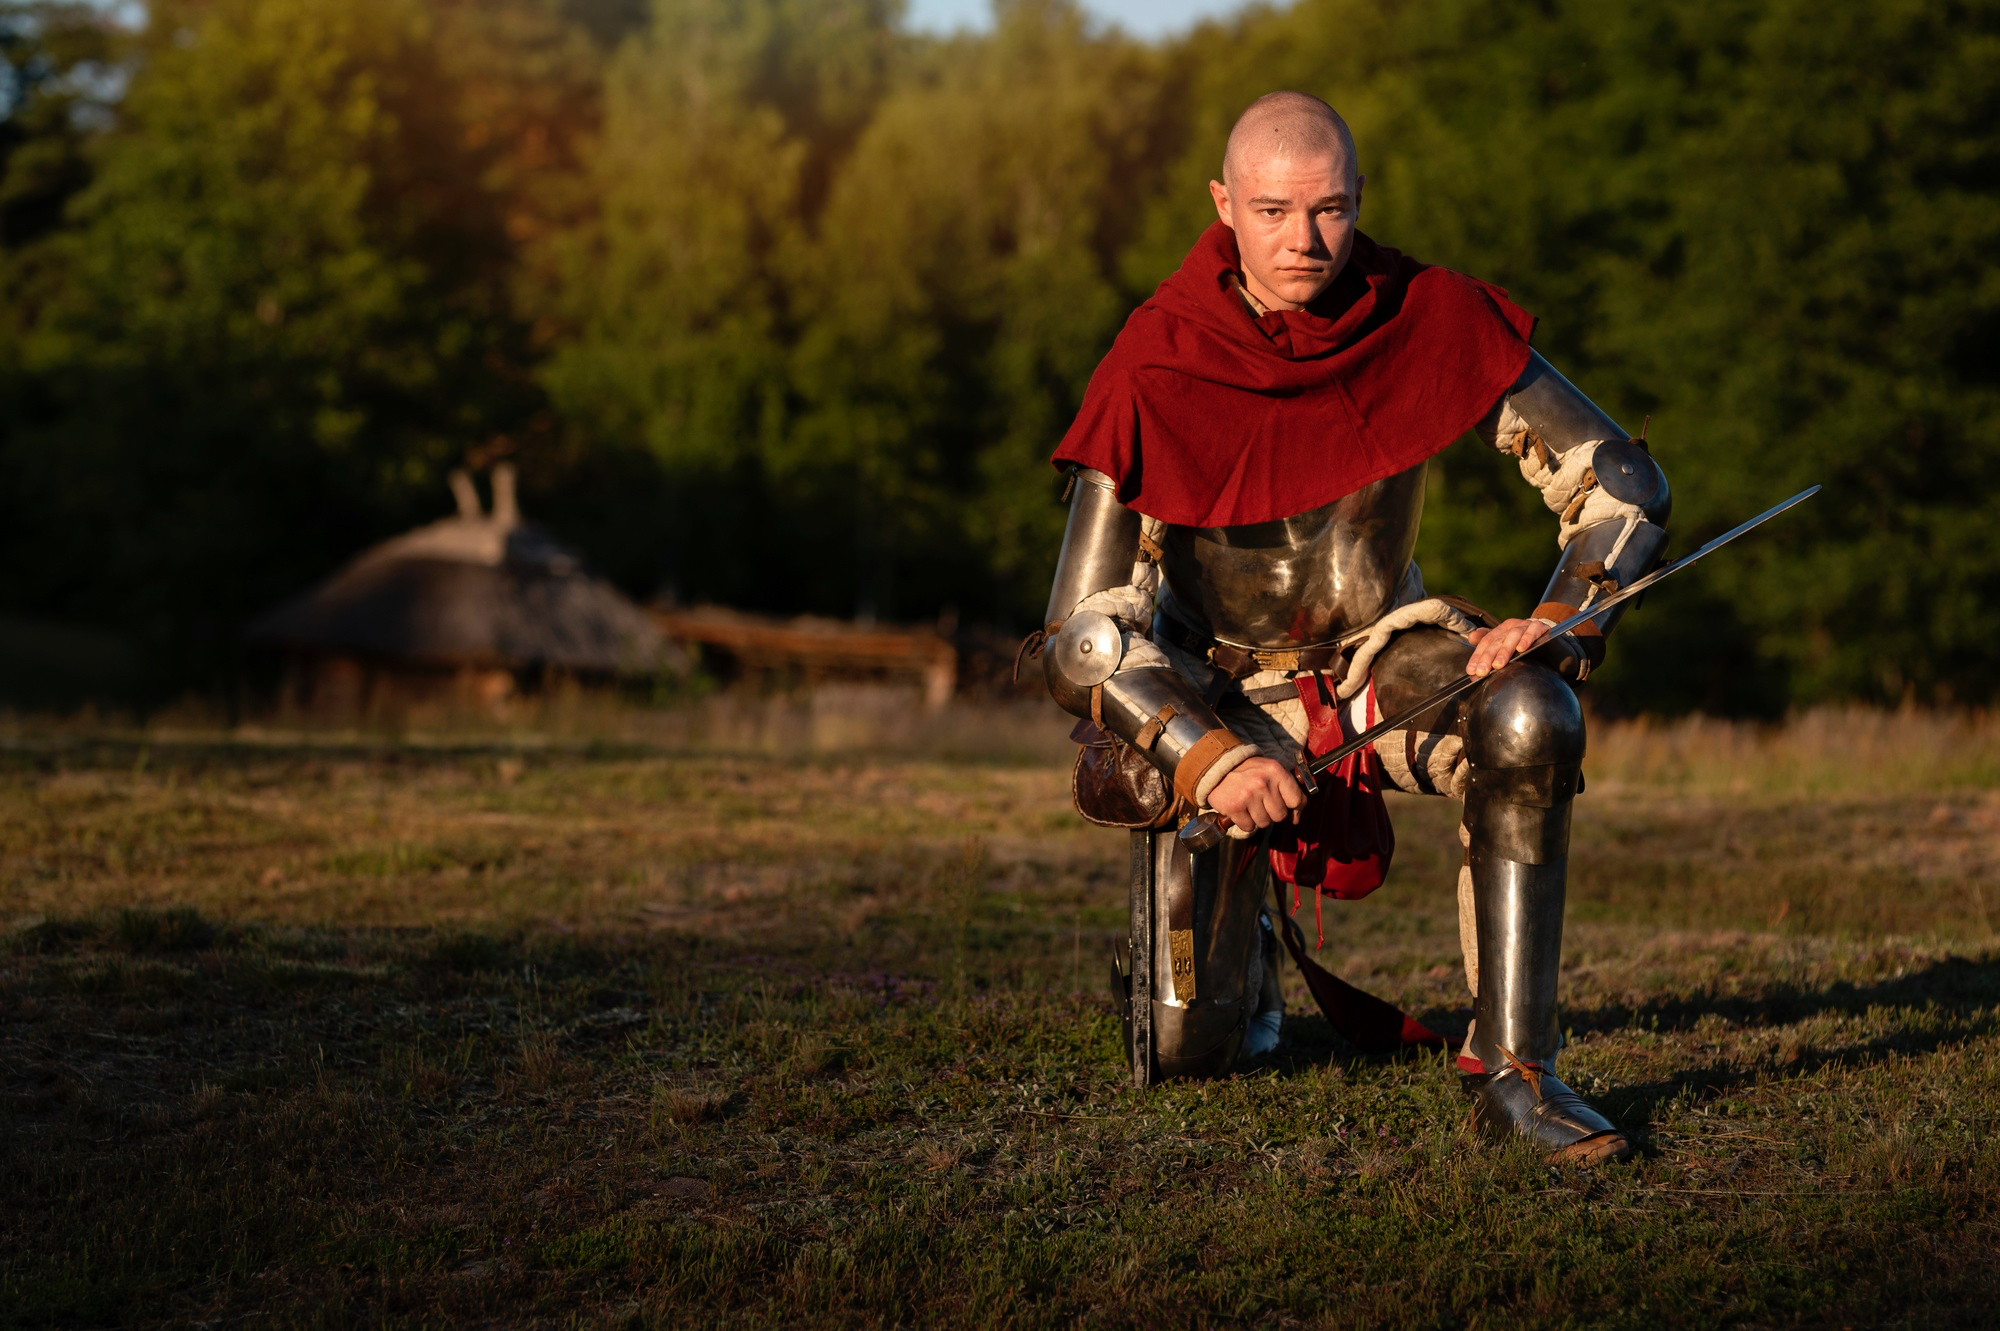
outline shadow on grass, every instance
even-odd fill
[[[1787,1025],[1825,1014],[1857,1016],[1877,1008],[1933,1009],[1944,1015],[1965,1017],[2000,1004],[2000,957],[1972,958],[1951,955],[1900,975],[1859,984],[1844,979],[1820,987],[1777,981],[1749,994],[1722,994],[1709,990],[1666,996],[1640,1004],[1606,1003],[1566,1012],[1565,1023],[1578,1032],[1604,1032],[1634,1028],[1674,1032],[1691,1031],[1704,1017],[1717,1016],[1735,1026],[1754,1028]]]
[[[1887,1035],[1830,1046],[1803,1043],[1786,1055],[1769,1054],[1747,1065],[1693,1067],[1670,1077],[1618,1087],[1601,1095],[1604,1110],[1645,1137],[1662,1106],[1685,1096],[1704,1101],[1774,1078],[1803,1079],[1831,1066],[1862,1067],[1923,1055],[2000,1032],[2000,958],[1946,957],[1900,975],[1862,984],[1844,980],[1818,987],[1778,982],[1757,993],[1721,995],[1703,990],[1640,1004],[1601,1004],[1572,1014],[1568,1021],[1574,1031],[1608,1034],[1634,1030],[1687,1034],[1706,1017],[1719,1017],[1738,1031],[1786,1027],[1827,1016],[1854,1018],[1883,1010],[1921,1013],[1930,1019],[1919,1024],[1900,1023]]]
[[[1705,1018],[1720,1017],[1736,1031],[1781,1028],[1828,1016],[1853,1018],[1884,1010],[1922,1013],[1928,1021],[1899,1024],[1886,1035],[1834,1045],[1803,1043],[1785,1055],[1770,1053],[1748,1064],[1695,1066],[1665,1078],[1610,1087],[1596,1095],[1602,1109],[1631,1132],[1642,1152],[1652,1153],[1651,1129],[1663,1107],[1687,1096],[1702,1102],[1775,1078],[1803,1079],[1831,1066],[1863,1067],[1921,1055],[2000,1033],[2000,959],[1952,956],[1875,982],[1841,980],[1818,986],[1777,981],[1752,994],[1721,994],[1709,991],[1667,996],[1640,1004],[1602,1003],[1567,1012],[1566,1023],[1573,1032],[1608,1035],[1633,1032],[1687,1034]],[[1424,1056],[1412,1050],[1370,1056],[1341,1038],[1321,1014],[1288,1016],[1284,1046],[1251,1065],[1283,1077],[1298,1076],[1330,1065],[1382,1067]],[[1472,1014],[1469,1007],[1427,1009],[1416,1015],[1456,1046],[1462,1041]]]

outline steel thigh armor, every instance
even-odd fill
[[[1131,834],[1131,923],[1129,967],[1114,974],[1114,996],[1120,1000],[1133,1083],[1141,1087],[1167,1078],[1216,1076],[1228,1071],[1242,1046],[1246,1027],[1258,1008],[1268,957],[1259,911],[1269,882],[1263,854],[1249,841],[1230,840],[1212,852],[1190,853],[1169,830]]]

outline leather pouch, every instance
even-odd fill
[[[1077,724],[1069,737],[1081,746],[1072,773],[1072,794],[1075,807],[1084,820],[1099,826],[1132,829],[1158,829],[1176,826],[1194,810],[1173,789],[1159,769],[1139,750],[1085,718]]]

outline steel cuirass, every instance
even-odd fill
[[[1278,649],[1329,643],[1370,624],[1391,608],[1408,572],[1421,518],[1428,464],[1422,463],[1318,508],[1283,520],[1221,528],[1168,527],[1162,541],[1166,612],[1226,643],[1253,648]]]

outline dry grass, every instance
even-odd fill
[[[1851,708],[1807,711],[1778,726],[1692,716],[1668,722],[1640,720],[1597,726],[1592,736],[1590,763],[1594,780],[1651,789],[1673,789],[1713,796],[1776,794],[1789,796],[1919,794],[2000,787],[2000,720],[1985,712],[1883,711]]]
[[[1563,1174],[1465,1140],[1456,1082],[1444,1061],[1352,1059],[1294,991],[1285,1049],[1238,1078],[1137,1094],[1124,1087],[1100,972],[1122,911],[1122,841],[1077,825],[1057,762],[942,761],[905,736],[871,759],[815,753],[669,752],[590,738],[464,740],[23,732],[0,757],[0,1123],[0,1324],[323,1323],[757,1325],[1574,1324],[1983,1325],[2000,1287],[1991,1258],[2000,1202],[2000,953],[1988,904],[2000,875],[2000,798],[1984,719],[1831,714],[1781,732],[1699,725],[1599,728],[1578,823],[1567,1002],[1568,1072],[1641,1135],[1643,1159],[1597,1176]],[[1468,1017],[1456,952],[1450,807],[1399,800],[1397,873],[1374,899],[1327,907],[1329,963],[1453,1030]],[[1033,749],[992,725],[986,753]]]

